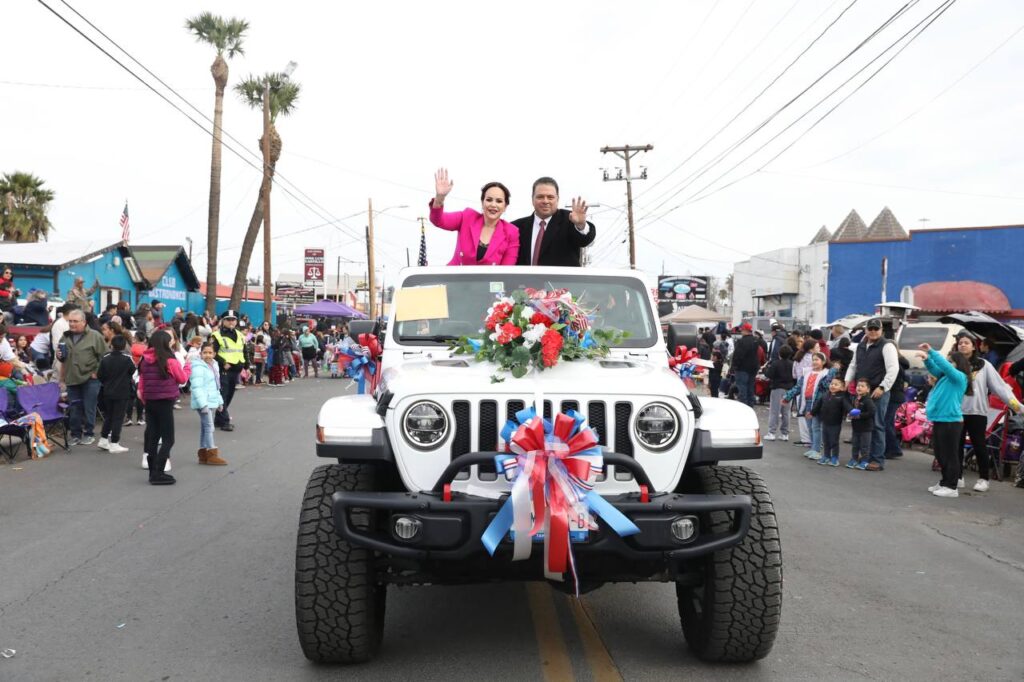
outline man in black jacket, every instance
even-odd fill
[[[739,401],[753,407],[755,398],[754,384],[756,375],[760,365],[758,354],[758,342],[752,333],[752,325],[744,322],[741,327],[741,337],[736,341],[732,359],[732,367],[735,373],[735,379],[738,391]]]
[[[592,244],[596,236],[596,227],[586,220],[587,204],[581,197],[572,200],[572,211],[558,208],[559,193],[557,181],[550,177],[541,177],[533,183],[533,196],[534,214],[512,221],[520,233],[518,265],[581,266],[581,249]]]

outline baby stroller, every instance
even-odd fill
[[[986,446],[984,456],[990,457],[990,466],[994,480],[1009,476],[1010,465],[1018,466],[1018,479],[1020,475],[1020,461],[1022,446],[1024,439],[1024,416],[1011,414],[1008,408],[1003,407],[991,421],[986,431]],[[964,462],[965,469],[978,470],[977,458],[978,454],[968,438]]]
[[[932,432],[932,424],[927,418],[923,403],[913,401],[906,402],[897,409],[895,420],[896,427],[904,443],[908,445],[917,442],[925,446],[929,445]]]

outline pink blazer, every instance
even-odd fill
[[[448,231],[459,231],[454,254],[448,265],[516,265],[519,248],[519,232],[517,227],[504,220],[499,220],[482,260],[477,260],[476,255],[481,233],[484,223],[484,215],[473,209],[467,208],[460,212],[443,212],[441,208],[434,207],[432,200],[429,215],[430,223]]]

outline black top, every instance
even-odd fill
[[[860,409],[861,413],[856,417],[851,417],[854,432],[865,433],[872,431],[874,425],[875,403],[870,394],[862,398],[859,396],[854,396],[851,401],[851,409]]]
[[[594,242],[596,235],[596,227],[588,221],[589,229],[587,234],[581,234],[570,221],[570,210],[558,209],[548,221],[542,238],[538,265],[553,266],[580,266],[580,250]],[[519,231],[519,250],[517,265],[531,265],[533,253],[533,236],[534,214],[512,221]]]
[[[758,340],[751,334],[747,334],[740,337],[735,343],[733,352],[732,365],[735,371],[747,372],[752,374],[757,372],[760,365],[758,357]]]
[[[489,243],[486,243],[481,240],[478,245],[476,256],[477,262],[482,261],[486,253]]]
[[[811,411],[813,415],[818,416],[823,424],[831,426],[841,425],[844,418],[850,407],[850,395],[845,391],[836,394],[828,391],[822,399],[816,402]]]
[[[779,357],[769,363],[764,372],[765,376],[770,382],[770,390],[780,389],[789,390],[797,383],[793,376],[793,363],[791,359],[784,359]]]
[[[868,378],[872,390],[880,386],[886,374],[886,369],[883,354],[883,347],[892,342],[883,337],[879,341],[869,346],[866,340],[858,344],[855,355],[857,376],[853,379],[864,377]]]
[[[97,373],[97,377],[101,383],[105,398],[109,400],[126,400],[132,397],[132,378],[136,368],[131,355],[125,352],[109,352],[101,359]]]

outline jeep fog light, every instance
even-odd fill
[[[449,420],[441,406],[431,401],[421,401],[414,404],[406,411],[402,421],[402,431],[407,441],[414,447],[421,449],[432,449],[438,447],[444,440],[449,430]]]
[[[398,516],[394,522],[394,534],[399,540],[406,541],[411,541],[419,534],[423,526],[422,521],[414,517]]]
[[[661,403],[652,403],[645,406],[638,412],[634,427],[635,436],[644,447],[655,451],[668,449],[674,442],[678,431],[679,421],[674,411],[666,405]]]
[[[695,517],[681,517],[676,519],[672,522],[670,527],[673,537],[680,542],[686,542],[692,539],[696,532],[697,523]]]

